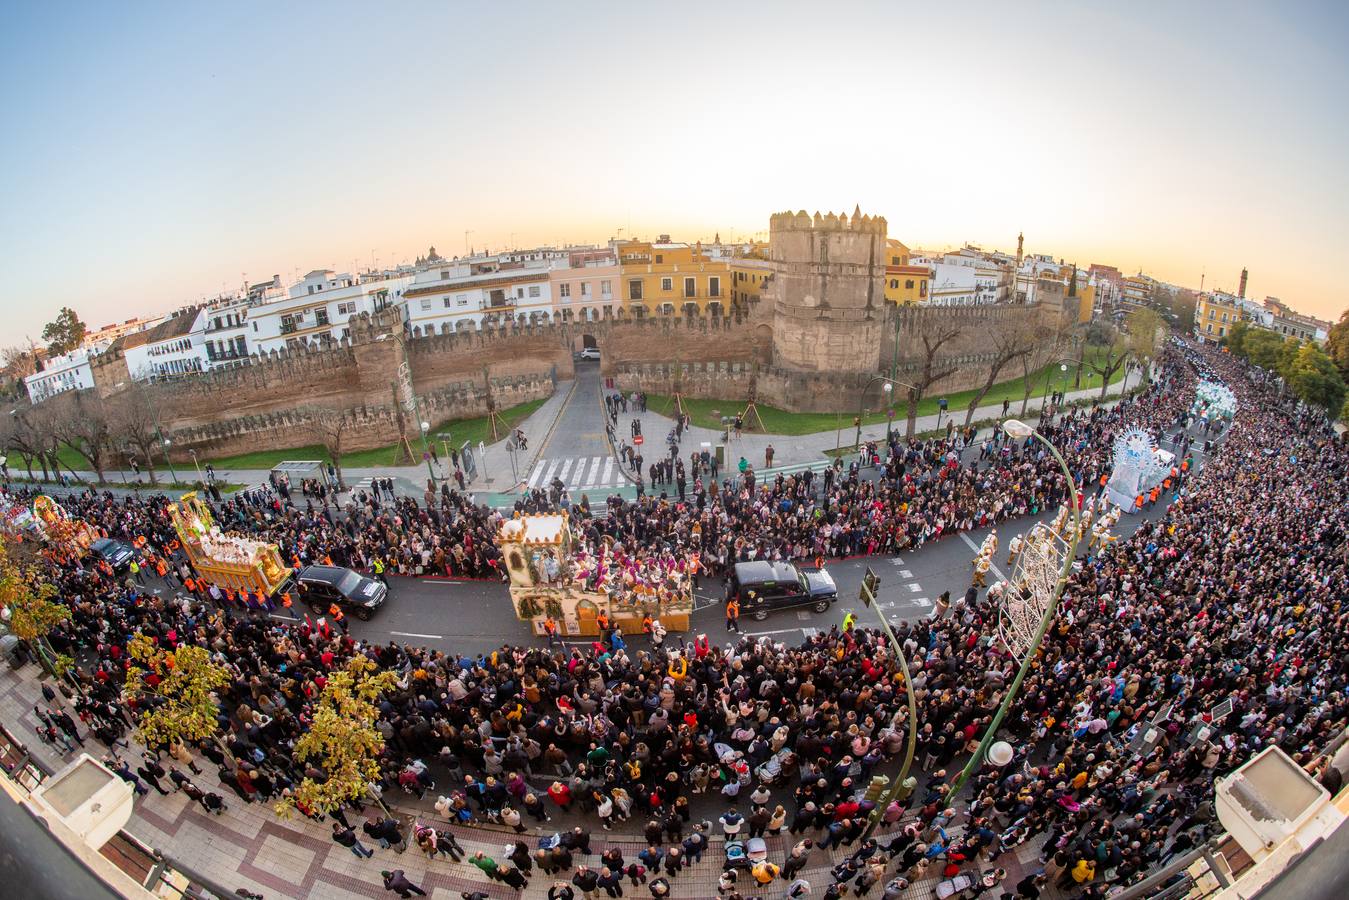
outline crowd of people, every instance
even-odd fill
[[[722,647],[702,639],[653,648],[507,646],[476,657],[399,644],[365,645],[338,631],[223,611],[201,595],[154,596],[89,563],[51,572],[73,617],[50,635],[53,645],[81,660],[79,714],[113,754],[124,748],[133,718],[120,695],[128,639],[140,633],[169,648],[187,642],[208,648],[233,677],[219,693],[223,744],[237,765],[214,743],[151,749],[143,767],[122,772],[140,784],[179,764],[206,757],[229,790],[246,802],[283,796],[323,770],[290,756],[328,674],[357,654],[397,674],[397,685],[378,701],[383,792],[433,793],[443,822],[495,821],[519,831],[576,810],[605,830],[630,819],[649,845],[633,859],[610,847],[591,867],[588,827],[566,830],[554,847],[534,849],[519,841],[500,861],[479,853],[467,859],[490,877],[519,888],[534,872],[572,872],[549,896],[621,894],[624,881],[658,896],[678,895],[678,876],[717,830],[730,840],[788,831],[796,845],[781,859],[728,870],[723,893],[755,897],[780,880],[791,896],[879,892],[893,900],[913,881],[978,870],[972,890],[1035,898],[1050,880],[1095,897],[1197,844],[1214,825],[1211,779],[1275,744],[1331,783],[1337,776],[1318,753],[1346,724],[1349,645],[1345,599],[1349,454],[1318,413],[1296,408],[1247,378],[1232,360],[1169,352],[1150,388],[1118,406],[1068,412],[1039,430],[1063,451],[1078,483],[1094,493],[1109,471],[1112,437],[1128,426],[1158,435],[1189,420],[1196,370],[1229,383],[1241,404],[1232,426],[1196,475],[1181,480],[1166,511],[1123,540],[1093,546],[1065,590],[1061,614],[1003,727],[1017,754],[1011,764],[982,770],[957,797],[950,788],[1020,664],[998,640],[996,617],[977,595],[941,615],[895,627],[914,679],[908,685],[884,635],[858,626],[816,634],[797,647],[744,636]],[[737,562],[899,552],[956,532],[1053,509],[1070,498],[1056,462],[1037,444],[995,437],[967,462],[952,441],[895,441],[876,479],[853,467],[756,483],[753,472],[665,496],[569,507],[590,546],[613,542],[692,556],[713,576]],[[221,524],[277,542],[286,560],[495,578],[498,561],[492,539],[502,517],[447,488],[433,506],[366,495],[346,504],[224,501],[215,505]],[[173,566],[173,536],[161,503],[86,493],[67,499],[66,510]],[[917,777],[883,810],[864,797],[870,776],[904,751],[909,690],[918,704]],[[423,818],[409,834],[398,822],[374,817],[362,827],[384,846],[412,840],[427,854],[457,857],[451,829]],[[1029,841],[1040,842],[1043,870],[1010,885],[997,878],[1001,856]],[[833,851],[830,884],[813,887],[798,876]],[[363,856],[345,811],[337,810],[333,838]],[[715,796],[716,823],[694,813]],[[546,500],[521,500],[521,511],[545,511]],[[1160,738],[1149,743],[1141,726],[1156,720]],[[874,810],[884,839],[865,836]],[[1190,456],[1187,432],[1177,438],[1178,458]],[[1209,716],[1207,738],[1192,726]]]

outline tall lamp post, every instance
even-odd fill
[[[896,385],[915,391],[919,390],[915,386],[884,375],[877,375],[870,379],[864,387],[859,398],[859,408],[857,418],[855,448],[860,451],[861,439],[862,419],[865,409],[865,399],[872,385],[879,381],[883,383],[883,391],[889,396]],[[891,433],[892,419],[887,419],[887,444]]]
[[[973,755],[951,786],[948,796],[952,801],[986,756],[998,730],[1028,673],[1057,610],[1075,559],[1081,524],[1078,506],[1078,490],[1069,467],[1058,449],[1035,429],[1021,421],[1010,418],[1002,424],[1003,431],[1012,439],[1025,440],[1034,437],[1047,447],[1060,466],[1068,486],[1068,503],[1073,519],[1072,530],[1056,585],[1015,677]]]
[[[895,781],[886,795],[872,812],[863,834],[864,839],[869,836],[879,824],[884,812],[897,797],[903,788],[911,767],[916,747],[917,721],[918,716],[916,698],[905,652],[893,631],[883,611],[877,605],[877,612],[882,627],[898,659],[903,676],[909,713],[908,720],[908,732],[904,759]],[[869,569],[862,590],[862,601],[869,606],[873,606],[879,581]]]
[[[422,420],[420,424],[421,440],[423,452],[423,457],[427,467],[429,479],[428,487],[434,489],[435,475],[432,465],[428,442],[428,433],[431,426],[428,421]]]
[[[162,439],[162,443],[166,464],[169,468],[172,480],[175,483],[179,482],[172,464],[170,454],[171,440],[166,437]]]
[[[202,474],[196,452],[194,448],[189,448],[189,452],[192,458],[198,476],[198,480],[204,484],[205,480]]]

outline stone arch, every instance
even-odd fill
[[[772,364],[773,344],[773,330],[771,325],[767,323],[761,323],[754,328],[754,359],[761,365],[768,365]]]

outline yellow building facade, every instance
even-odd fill
[[[672,316],[694,314],[728,315],[730,311],[733,285],[731,260],[708,257],[698,245],[664,242],[627,241],[616,244],[620,270],[620,299],[628,314],[637,317],[652,315]]]
[[[1241,307],[1235,302],[1215,294],[1200,294],[1196,307],[1196,336],[1205,341],[1215,343],[1222,340],[1233,326],[1243,318]]]
[[[898,305],[912,305],[926,301],[929,296],[931,271],[928,267],[910,265],[911,250],[899,240],[887,239],[886,244],[885,275],[885,300]]]

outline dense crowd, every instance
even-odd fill
[[[274,797],[322,771],[297,765],[289,754],[329,673],[357,653],[398,674],[398,686],[379,700],[379,728],[386,740],[381,791],[433,792],[445,820],[542,824],[560,808],[581,810],[605,828],[632,818],[650,845],[633,859],[613,849],[571,876],[577,892],[618,896],[624,878],[663,897],[689,859],[701,857],[711,827],[733,838],[789,831],[799,841],[781,862],[762,861],[723,879],[726,893],[754,896],[779,877],[801,896],[800,871],[817,848],[847,847],[823,896],[880,889],[892,900],[912,881],[983,867],[993,874],[973,889],[1035,898],[1050,879],[1095,897],[1197,844],[1214,825],[1211,779],[1274,743],[1306,766],[1346,723],[1349,644],[1344,597],[1349,455],[1318,414],[1291,409],[1225,360],[1172,353],[1147,391],[1113,408],[1074,411],[1040,427],[1093,494],[1108,471],[1112,437],[1131,425],[1162,434],[1188,414],[1196,367],[1230,383],[1241,403],[1234,424],[1195,478],[1183,479],[1164,515],[1085,559],[1067,587],[1060,617],[1003,728],[1018,751],[1012,764],[979,773],[960,797],[949,796],[953,777],[984,729],[1018,665],[998,640],[995,617],[977,600],[896,630],[915,678],[906,686],[885,638],[867,628],[821,633],[794,647],[747,637],[721,647],[701,639],[657,651],[597,643],[587,651],[511,645],[477,658],[402,645],[365,645],[325,628],[226,614],[196,596],[147,596],[96,567],[76,566],[54,575],[75,616],[52,635],[54,644],[81,657],[88,696],[76,707],[112,750],[129,720],[118,697],[127,640],[138,631],[167,646],[189,641],[212,649],[234,677],[221,696],[224,743],[240,766],[233,770],[215,743],[163,749],[169,765],[204,755],[243,801]],[[587,539],[680,547],[716,574],[735,561],[896,552],[962,530],[1055,508],[1068,494],[1054,459],[1034,445],[998,438],[966,462],[952,441],[896,442],[874,481],[854,469],[756,483],[752,471],[675,496],[571,506]],[[289,560],[491,577],[497,561],[491,538],[501,518],[448,489],[434,506],[365,496],[345,507],[227,501],[216,506],[221,523],[277,541]],[[69,500],[68,511],[169,558],[173,531],[155,504],[87,493]],[[883,841],[863,837],[872,803],[862,797],[870,775],[903,751],[909,689],[919,708],[917,769],[924,775],[881,812]],[[569,870],[590,846],[582,827],[548,850],[517,844],[508,858],[469,857],[484,873],[517,886],[539,865],[547,875]],[[409,834],[395,822],[371,819],[364,831],[385,845],[411,839],[426,853],[461,856],[448,830],[424,820]],[[997,878],[999,856],[1030,840],[1042,841],[1043,873],[1009,885]],[[164,765],[151,753],[128,778],[160,786]],[[698,795],[718,795],[718,823],[695,821],[693,806]],[[1192,723],[1230,699],[1231,712],[1198,738]],[[333,837],[360,855],[363,847],[339,811]],[[1159,718],[1157,744],[1145,742],[1140,725]]]

